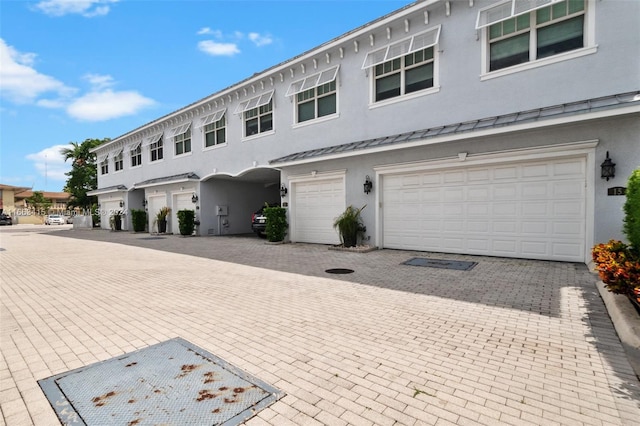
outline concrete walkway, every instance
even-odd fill
[[[363,254],[328,251],[326,246],[302,244],[268,245],[255,237],[166,237],[150,239],[151,235],[103,231],[75,231],[65,228],[13,226],[0,228],[0,275],[2,291],[0,326],[0,405],[3,425],[54,425],[59,423],[36,381],[180,336],[285,392],[286,396],[249,420],[247,425],[419,425],[423,424],[550,425],[633,425],[640,419],[640,385],[628,361],[596,287],[596,278],[585,265],[387,250]],[[479,262],[470,272],[401,265],[412,256]],[[330,268],[353,268],[353,274],[333,275],[324,272]]]

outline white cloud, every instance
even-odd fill
[[[67,86],[63,83],[52,77],[38,72],[33,67],[35,61],[36,55],[32,53],[21,53],[11,46],[7,45],[3,39],[0,39],[0,93],[13,102],[19,104],[26,104],[34,102],[37,98],[47,93],[53,93],[60,97],[69,97],[77,90]]]
[[[58,17],[70,14],[78,14],[87,17],[103,16],[109,13],[110,9],[109,4],[116,3],[120,0],[43,0],[36,4],[35,8],[47,15]]]
[[[102,121],[135,114],[141,109],[154,105],[155,101],[142,95],[135,91],[125,91],[115,92],[110,89],[100,91],[93,91],[74,100],[66,109],[68,114],[77,119],[89,121]]]
[[[235,43],[221,43],[215,42],[211,40],[205,40],[198,43],[198,49],[210,55],[215,56],[232,56],[236,54],[240,53],[240,51]]]
[[[254,32],[252,32],[248,34],[249,41],[250,39],[255,45],[259,47],[271,44],[273,41],[270,35],[262,35],[258,33]]]
[[[222,39],[222,32],[219,30],[212,30],[212,29],[208,27],[204,27],[198,31],[197,34],[200,35],[211,35],[218,39]]]
[[[94,91],[96,91],[111,87],[115,84],[114,79],[109,75],[87,74],[82,78],[88,81],[91,85]]]
[[[34,167],[40,175],[50,180],[60,181],[65,182],[67,178],[64,173],[69,171],[71,167],[70,163],[65,163],[64,158],[59,151],[64,148],[69,148],[69,145],[54,145],[54,146],[46,148],[36,153],[28,154],[26,158],[34,163]]]

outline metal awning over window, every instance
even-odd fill
[[[111,158],[115,158],[119,156],[123,152],[123,148],[120,148],[110,154],[109,157]]]
[[[108,153],[104,154],[101,154],[97,156],[97,163],[99,164],[105,162],[107,159],[109,155]]]
[[[437,26],[406,39],[404,39],[367,53],[361,69],[367,69],[377,65],[429,47],[436,45],[439,41],[441,26]]]
[[[131,144],[126,148],[130,151],[133,151],[138,149],[142,143],[142,141],[138,141],[136,142]]]
[[[239,104],[233,114],[240,114],[246,111],[262,106],[269,104],[272,98],[274,91],[272,90],[261,95],[250,99]]]
[[[494,24],[532,11],[564,0],[507,0],[480,10],[477,18],[476,29],[480,29]]]
[[[210,124],[215,123],[221,119],[225,114],[226,113],[226,109],[222,109],[212,114],[206,116],[202,118],[200,124],[196,127],[198,128],[206,126]]]
[[[177,136],[186,133],[189,129],[191,125],[191,122],[190,122],[177,127],[176,127],[171,130],[171,136]]]
[[[160,133],[146,138],[142,146],[145,147],[157,142],[162,138],[163,134],[164,133]]]
[[[336,79],[339,66],[337,66],[306,77],[295,82],[291,83],[286,93],[286,97],[292,96],[298,93],[332,82]]]

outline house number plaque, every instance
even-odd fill
[[[624,187],[610,187],[612,188],[608,188],[608,196],[622,196],[626,195],[626,188]]]

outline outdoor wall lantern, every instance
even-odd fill
[[[121,200],[119,204],[119,205],[121,208],[124,207],[124,201]]]
[[[371,191],[373,187],[373,184],[369,176],[367,175],[365,179],[365,181],[363,185],[365,194],[369,194]]]
[[[199,198],[197,195],[197,194],[194,193],[192,196],[191,200],[194,204],[198,202]]]
[[[288,192],[288,190],[284,184],[282,184],[280,188],[280,194],[283,199],[287,194]]]
[[[143,203],[142,201],[143,207],[146,207],[148,203],[146,199],[143,199]]]
[[[602,164],[601,165],[601,177],[606,179],[607,181],[611,178],[615,178],[615,165],[609,157],[609,153],[607,150],[606,154],[606,158]]]

